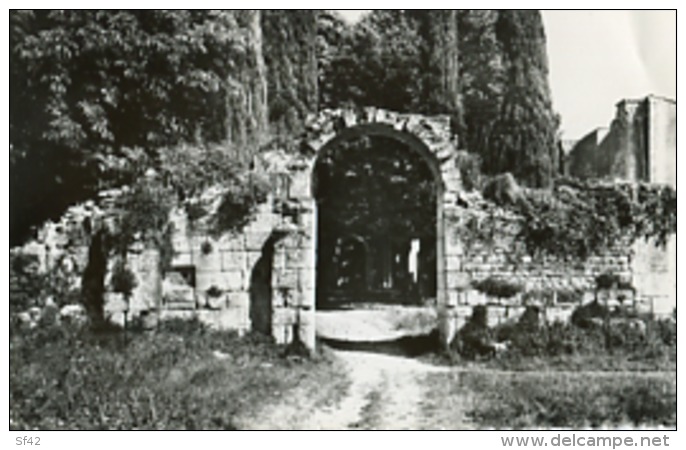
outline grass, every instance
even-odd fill
[[[443,418],[443,424],[449,429],[449,419],[457,423],[461,419],[459,413],[464,412],[476,428],[517,429],[546,428],[573,428],[676,427],[676,378],[674,373],[634,373],[628,372],[616,373],[508,372],[468,371],[443,374],[431,374],[426,382],[431,388],[431,409],[437,411],[448,411],[457,404],[454,417]]]
[[[234,429],[266,405],[274,403],[295,388],[303,390],[324,403],[336,400],[346,382],[344,373],[335,361],[322,355],[311,359],[289,353],[286,348],[274,345],[269,339],[258,336],[239,337],[234,334],[209,331],[196,323],[171,322],[157,332],[123,334],[118,331],[96,333],[62,327],[50,327],[29,332],[13,330],[10,337],[10,428],[15,430],[38,429],[108,429],[132,430],[137,429]]]

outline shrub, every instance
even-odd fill
[[[110,281],[111,287],[113,292],[124,294],[124,297],[128,299],[131,295],[137,284],[136,278],[132,271],[126,266],[126,261],[122,258],[116,261],[113,268]]]
[[[482,305],[477,305],[472,310],[472,315],[464,326],[460,329],[450,345],[451,350],[459,355],[468,359],[475,359],[476,357],[488,355],[492,352],[492,335],[487,322],[487,308]]]
[[[576,304],[580,303],[583,297],[583,291],[577,290],[558,290],[557,293],[557,302],[565,304]]]
[[[465,151],[458,151],[455,158],[455,163],[460,173],[462,185],[466,191],[480,190],[482,181],[481,162],[479,155]]]
[[[10,252],[10,312],[17,312],[23,311],[33,306],[37,306],[40,296],[46,288],[48,280],[46,275],[39,273],[37,256],[18,252]]]
[[[201,251],[203,255],[206,255],[210,254],[213,250],[213,248],[212,244],[208,241],[204,241],[201,245]]]
[[[478,281],[472,282],[472,286],[479,291],[490,297],[498,298],[502,299],[506,298],[510,298],[521,292],[523,288],[520,284],[496,277],[491,277]]]
[[[571,318],[572,324],[582,328],[592,328],[596,322],[590,319],[606,319],[609,315],[609,311],[605,306],[600,304],[596,299],[594,301],[576,308],[573,312]]]
[[[222,294],[222,290],[217,287],[216,285],[213,285],[205,291],[208,297],[215,298],[220,297]]]
[[[609,289],[613,288],[620,289],[633,289],[632,285],[624,280],[618,275],[614,273],[610,272],[604,272],[596,277],[595,281],[597,289]]]

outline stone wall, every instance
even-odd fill
[[[401,114],[370,108],[363,111],[326,111],[310,121],[295,151],[278,148],[261,153],[254,161],[255,169],[269,175],[272,182],[270,195],[242,230],[217,236],[210,232],[211,225],[200,220],[190,223],[182,210],[174,211],[170,219],[175,226],[172,241],[175,252],[170,269],[163,276],[159,270],[159,256],[155,250],[134,246],[129,253],[129,265],[139,281],[129,305],[125,305],[121,296],[108,293],[107,310],[116,321],[123,321],[123,311],[155,320],[171,318],[196,318],[216,328],[236,330],[240,333],[254,330],[269,334],[279,343],[289,343],[297,339],[312,349],[315,341],[316,217],[312,171],[318,156],[338,140],[368,134],[378,134],[400,140],[425,158],[435,175],[439,192],[437,204],[437,299],[438,325],[445,342],[449,341],[459,325],[469,316],[474,305],[494,302],[472,289],[472,283],[492,276],[519,282],[527,292],[587,291],[586,300],[591,298],[596,276],[604,272],[614,272],[634,284],[636,267],[632,248],[625,247],[591,258],[583,264],[549,259],[538,262],[517,249],[517,217],[502,215],[502,223],[488,243],[469,243],[461,233],[461,219],[480,213],[478,201],[471,201],[463,191],[456,157],[457,151],[448,118]],[[61,239],[43,240],[33,245],[48,266],[58,252],[78,255],[76,266],[83,267],[87,238],[70,243],[65,228],[83,228],[82,218],[67,214],[65,221],[71,226],[53,230]],[[524,294],[507,301],[499,301],[491,309],[491,323],[515,317],[524,310]],[[109,197],[105,196],[101,206],[90,205],[84,216],[106,220],[106,204]],[[556,305],[545,311],[549,318],[567,318],[571,312],[570,305]],[[211,204],[221,195],[221,187],[207,192]]]
[[[597,298],[613,307],[618,304],[618,298],[622,297],[640,311],[650,311],[650,297],[637,295],[632,290],[620,290],[613,292],[596,292],[596,276],[605,273],[612,273],[620,276],[622,280],[635,286],[639,283],[639,274],[635,272],[634,247],[620,245],[601,254],[592,256],[585,261],[564,261],[551,257],[535,258],[525,253],[521,243],[517,242],[518,218],[503,211],[498,214],[499,224],[488,241],[471,242],[464,237],[463,225],[467,218],[485,213],[480,212],[477,205],[464,208],[452,208],[446,218],[447,314],[453,323],[449,326],[452,332],[458,329],[471,314],[471,308],[476,305],[488,305],[489,321],[492,325],[516,318],[523,313],[526,305],[535,304],[542,307],[546,320],[568,320],[574,308]],[[491,277],[516,283],[522,287],[522,292],[508,299],[491,298],[474,288],[473,284]],[[574,292],[580,292],[575,303],[563,303],[563,294]]]

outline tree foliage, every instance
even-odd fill
[[[343,142],[339,146],[329,149],[319,160],[316,169],[316,187],[320,210],[321,227],[341,233],[354,233],[366,236],[432,236],[435,232],[436,187],[433,176],[426,163],[421,157],[405,148],[402,144],[389,138],[379,137],[363,137]]]
[[[268,68],[269,118],[273,134],[278,135],[287,134],[299,130],[307,114],[317,110],[318,97],[317,34],[317,16],[319,12],[315,10],[264,10],[262,24],[264,36],[264,53]]]
[[[247,57],[246,29],[241,26],[234,12],[194,11],[102,11],[96,10],[54,11],[15,11],[10,14],[10,60],[11,64],[10,141],[12,171],[12,235],[17,237],[30,226],[99,188],[122,182],[131,175],[118,170],[131,149],[139,148],[153,159],[160,148],[184,142],[217,141],[227,137],[225,98],[231,93]],[[55,200],[45,207],[44,198]],[[32,178],[36,181],[28,185],[27,178]]]
[[[552,109],[550,92],[547,80],[548,73],[544,31],[540,12],[529,10],[523,11],[505,10],[500,11],[495,26],[496,35],[503,52],[506,81],[499,113],[493,125],[491,147],[485,150],[484,161],[484,172],[489,173],[499,173],[510,171],[523,184],[534,187],[550,187],[557,164],[557,152],[555,143],[557,126],[557,118]]]
[[[555,140],[558,120],[552,109],[547,77],[548,71],[542,20],[539,11],[452,11],[446,10],[430,11],[376,10],[351,27],[343,30],[334,19],[320,20],[321,35],[327,44],[322,52],[326,58],[320,78],[322,104],[326,106],[356,105],[381,107],[402,112],[417,112],[429,114],[449,114],[453,120],[453,129],[458,135],[463,146],[482,158],[484,173],[494,174],[510,171],[524,184],[537,187],[550,185],[556,165]],[[335,43],[339,43],[336,51],[329,50]]]

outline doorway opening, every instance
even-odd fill
[[[412,136],[392,129],[379,133],[358,133],[354,130],[348,135],[340,135],[322,149],[313,169],[314,196],[317,202],[316,309],[359,308],[366,304],[387,304],[423,305],[435,301],[437,293],[437,230],[440,181],[437,169],[424,145]]]

